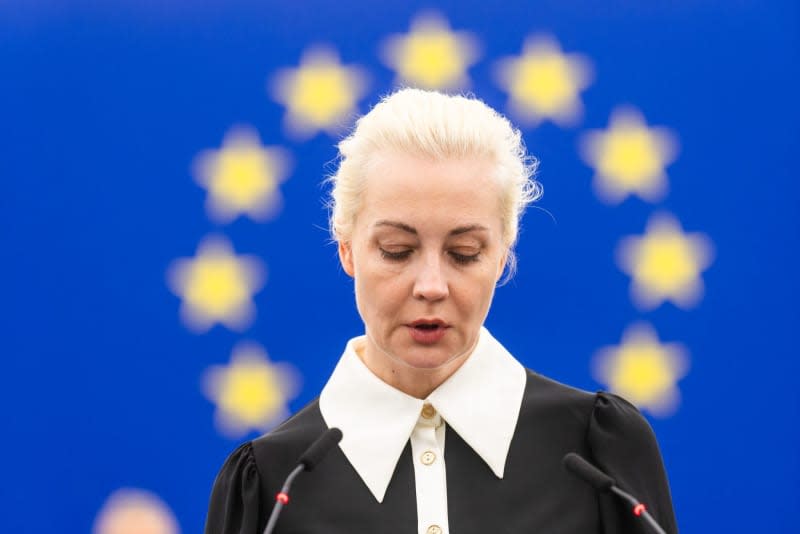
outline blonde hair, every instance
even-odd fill
[[[353,132],[338,144],[340,159],[338,168],[329,180],[332,184],[329,203],[330,213],[330,231],[335,241],[349,241],[359,212],[366,184],[365,177],[375,155],[388,149],[434,160],[468,158],[488,158],[495,163],[495,176],[501,187],[503,241],[509,252],[509,275],[515,268],[513,246],[518,236],[520,219],[526,207],[542,195],[542,187],[533,177],[538,163],[535,158],[527,154],[520,131],[514,128],[506,118],[477,98],[444,94],[434,91],[406,88],[388,95],[368,113],[359,119]]]

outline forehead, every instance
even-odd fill
[[[477,224],[495,229],[501,222],[500,187],[494,175],[495,165],[489,158],[453,158],[434,160],[396,152],[382,152],[374,158],[366,173],[363,200],[358,219],[365,224],[373,223],[377,220],[392,220],[418,226],[424,223],[450,225],[454,227]]]

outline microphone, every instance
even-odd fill
[[[343,436],[341,430],[337,428],[330,428],[307,449],[299,458],[298,463],[304,465],[306,471],[312,471],[334,446],[340,442]]]
[[[568,453],[563,459],[564,466],[570,471],[599,491],[607,491],[616,483],[613,479],[598,469],[576,453]]]
[[[274,529],[281,511],[284,506],[289,503],[289,490],[295,478],[303,471],[312,471],[328,453],[333,447],[337,445],[342,438],[342,432],[337,428],[330,428],[325,432],[315,441],[310,446],[299,458],[298,464],[286,479],[280,491],[276,496],[276,501],[263,534],[271,534]]]
[[[563,463],[566,469],[590,485],[596,490],[602,492],[610,491],[618,496],[628,503],[633,507],[633,514],[644,519],[657,534],[666,534],[665,532],[646,509],[645,505],[639,502],[635,497],[619,488],[613,479],[605,473],[576,453],[570,452],[564,456]]]

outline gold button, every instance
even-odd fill
[[[430,525],[427,530],[427,534],[442,534],[443,532],[442,528],[437,525]]]
[[[436,412],[435,410],[431,404],[424,404],[424,405],[421,412],[422,417],[427,418],[425,419],[430,419],[434,416]]]
[[[434,452],[430,451],[425,451],[421,456],[421,460],[424,465],[430,465],[436,460],[436,456]]]

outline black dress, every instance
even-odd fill
[[[504,478],[498,480],[486,463],[448,426],[445,453],[449,526],[452,534],[543,533],[548,534],[649,533],[641,519],[633,517],[628,506],[609,494],[598,495],[592,488],[566,471],[562,465],[563,455],[574,450],[612,476],[619,486],[638,497],[668,534],[677,532],[667,479],[654,434],[638,410],[623,399],[607,393],[591,394],[562,385],[528,370],[525,391],[513,440],[507,457]],[[332,534],[369,533],[410,534],[417,532],[415,484],[410,447],[408,443],[394,472],[383,502],[379,504],[337,446],[314,471],[301,474],[293,485],[290,504],[283,510],[275,532],[281,534],[319,533]],[[271,433],[240,446],[225,462],[213,486],[205,534],[262,534],[276,494],[306,448],[327,429],[315,400]]]

